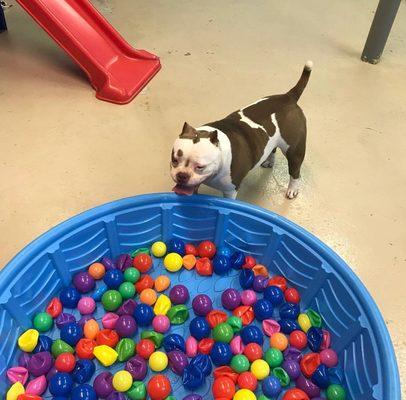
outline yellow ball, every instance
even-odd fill
[[[183,264],[183,260],[181,256],[179,254],[175,253],[170,253],[165,256],[164,261],[164,265],[167,270],[171,272],[176,272],[180,270]]]
[[[298,322],[301,329],[306,333],[311,327],[312,326],[311,323],[310,319],[307,314],[304,313],[300,313],[298,317]]]
[[[9,389],[7,392],[6,396],[6,400],[17,400],[17,399],[20,394],[24,394],[25,392],[24,386],[19,382],[15,382]]]
[[[160,351],[155,351],[157,352],[152,353],[149,359],[149,366],[153,371],[158,372],[165,370],[168,364],[168,358],[166,354],[165,353]]]
[[[115,373],[113,377],[112,384],[115,390],[119,392],[124,392],[128,391],[131,388],[133,381],[132,375],[127,371],[123,370],[116,373]]]
[[[18,339],[18,344],[21,350],[25,352],[32,352],[36,346],[38,342],[39,338],[39,333],[37,330],[33,329],[29,329],[23,333]]]
[[[234,395],[233,400],[256,400],[257,398],[255,394],[250,390],[246,389],[239,389]]]
[[[151,253],[156,257],[162,257],[166,254],[167,248],[166,244],[165,243],[161,241],[156,241],[158,242],[154,242],[151,248]]]
[[[251,365],[251,371],[255,377],[259,380],[262,380],[266,378],[270,373],[270,369],[269,365],[265,360],[261,359],[256,359]]]

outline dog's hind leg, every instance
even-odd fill
[[[286,155],[288,162],[290,180],[286,195],[287,198],[292,199],[297,196],[299,191],[300,171],[301,166],[304,159],[305,151],[305,146],[297,146],[295,149],[289,148]]]

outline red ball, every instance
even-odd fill
[[[24,394],[20,394],[17,398],[17,400],[42,400],[42,397],[33,394],[29,394],[25,393]]]
[[[246,256],[245,257],[245,262],[243,266],[243,268],[247,269],[251,269],[256,265],[256,261],[254,257],[248,255]]]
[[[291,346],[296,348],[300,350],[303,350],[307,345],[307,336],[303,331],[299,330],[294,330],[289,336],[289,342]]]
[[[62,353],[57,356],[57,357],[55,361],[55,368],[60,372],[65,372],[70,373],[74,369],[76,362],[75,356],[73,354],[69,353]]]
[[[300,367],[301,371],[305,377],[310,378],[317,368],[321,363],[320,357],[319,353],[307,353],[309,354],[305,354],[300,362]]]
[[[152,377],[149,381],[147,385],[147,391],[152,400],[163,400],[170,395],[171,391],[171,385],[169,379],[164,375],[159,374]]]
[[[137,343],[136,347],[136,351],[138,355],[147,360],[155,350],[155,345],[153,341],[149,339],[142,339]]]
[[[145,273],[149,271],[152,265],[152,260],[150,256],[148,254],[140,253],[133,260],[133,266],[137,269],[142,273]]]
[[[225,323],[228,319],[228,315],[224,312],[220,310],[212,310],[206,315],[206,319],[211,329],[213,329],[218,325],[221,323]]]
[[[213,267],[212,262],[209,258],[205,257],[198,259],[197,260],[195,266],[196,271],[199,275],[204,276],[211,276],[213,273]]]
[[[204,338],[198,342],[198,353],[202,354],[209,355],[213,347],[215,342],[214,339],[210,338]]]
[[[300,302],[301,298],[299,293],[297,289],[293,288],[287,288],[284,293],[284,295],[286,302],[291,303],[297,304]]]
[[[61,314],[63,307],[61,301],[60,302],[59,298],[56,297],[51,300],[46,309],[46,311],[52,318],[56,318],[59,314]]]
[[[81,359],[93,359],[94,357],[93,351],[96,346],[96,341],[95,341],[91,339],[83,338],[79,340],[79,341],[76,345],[75,350],[77,357]]]
[[[150,275],[146,274],[146,275],[141,276],[139,280],[135,283],[135,288],[138,294],[139,294],[145,289],[152,289],[154,286],[154,280]]]
[[[230,379],[231,379],[236,385],[239,374],[234,371],[230,366],[224,365],[226,366],[221,366],[216,368],[213,373],[214,379],[217,379],[221,377],[226,377]]]
[[[204,257],[213,258],[216,252],[216,247],[214,243],[210,241],[204,241],[200,243],[198,247],[198,254],[200,257]]]
[[[215,379],[212,386],[212,391],[214,398],[218,398],[227,399],[231,400],[235,394],[236,388],[234,383],[230,378],[226,377],[221,377],[216,379]]]
[[[287,288],[287,280],[282,276],[280,276],[276,275],[271,278],[268,283],[268,286],[277,286],[284,292]]]
[[[192,244],[185,244],[185,252],[186,254],[191,255],[198,256],[198,251],[196,247]]]
[[[303,391],[299,389],[295,388],[293,389],[289,389],[284,395],[282,399],[283,400],[309,400],[309,398],[307,394]]]
[[[261,346],[259,344],[255,343],[250,343],[243,349],[243,354],[247,357],[250,362],[252,362],[258,359],[261,359],[263,355],[263,351]]]
[[[106,345],[113,348],[116,346],[120,339],[120,338],[116,331],[109,329],[103,329],[98,332],[96,336],[96,341],[98,346],[102,345]]]
[[[253,391],[255,391],[257,387],[258,381],[257,383],[257,378],[250,372],[244,372],[239,375],[237,383],[241,389],[247,389]]]

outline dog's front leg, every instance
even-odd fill
[[[228,191],[223,191],[223,197],[226,198],[232,199],[236,199],[237,195],[237,191],[235,190],[230,190]]]

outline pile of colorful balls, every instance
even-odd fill
[[[204,396],[218,400],[263,400],[270,399],[297,400],[344,400],[346,396],[343,386],[344,374],[338,363],[337,353],[331,348],[330,334],[323,324],[321,316],[312,309],[302,310],[300,306],[300,293],[281,276],[270,276],[266,266],[257,263],[253,257],[226,247],[217,248],[213,242],[205,241],[195,246],[173,238],[168,243],[156,242],[149,248],[138,249],[131,254],[124,254],[114,261],[106,257],[73,276],[72,285],[62,289],[59,295],[50,301],[45,311],[34,316],[32,328],[24,332],[18,339],[18,345],[22,352],[18,358],[18,365],[9,369],[6,374],[11,384],[6,396],[6,400],[39,400],[50,397],[56,400],[93,400],[97,399],[118,400],[174,400],[171,376],[179,376],[185,392],[191,392],[182,400],[200,400],[204,397],[196,393],[209,381],[212,390]],[[171,274],[179,273],[182,268],[204,277],[237,275],[241,289],[230,287],[219,294],[223,310],[213,308],[213,289],[209,295],[200,292],[192,300],[187,286],[179,284],[171,286]],[[168,273],[152,278],[150,268],[161,264],[158,258],[163,258],[163,264]],[[173,328],[188,322],[188,338],[173,332]],[[81,314],[78,319],[69,310],[76,309]],[[51,331],[56,340],[46,334]],[[229,278],[229,286],[236,280]],[[108,371],[114,366],[115,373]]]

